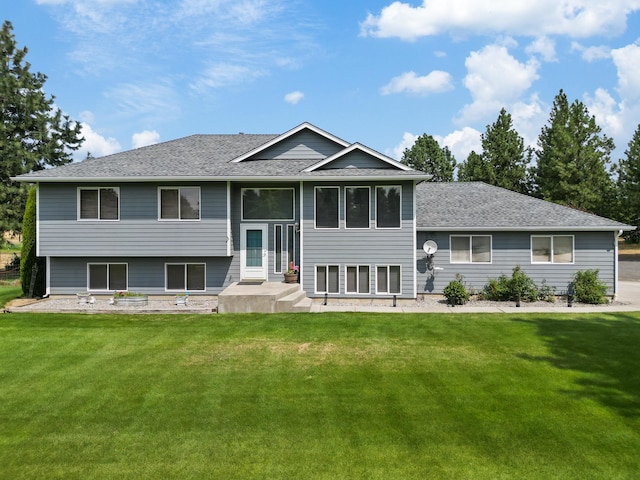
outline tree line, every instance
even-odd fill
[[[448,147],[441,147],[432,135],[424,134],[417,138],[413,146],[404,150],[401,162],[431,175],[431,181],[480,181],[633,225],[640,226],[640,126],[639,124],[621,159],[616,163],[612,162],[611,155],[615,148],[614,141],[603,133],[601,128],[583,103],[577,100],[570,103],[564,91],[560,90],[556,96],[547,122],[542,128],[535,148],[525,146],[523,139],[514,128],[511,115],[503,108],[494,123],[487,126],[485,132],[481,134],[481,152],[472,151],[464,162],[458,164]],[[640,240],[636,230],[634,238]]]

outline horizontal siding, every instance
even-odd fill
[[[39,254],[43,256],[84,256],[107,255],[158,256],[172,255],[180,251],[188,251],[191,255],[208,256],[227,255],[226,183],[201,184],[201,221],[158,221],[158,185],[136,184],[120,185],[120,221],[77,221],[77,184],[43,184],[39,185]]]
[[[311,131],[304,130],[286,139],[258,154],[257,157],[263,159],[300,159],[321,160],[330,156],[340,151],[343,147],[326,138],[319,135]]]
[[[128,263],[128,290],[148,294],[165,294],[165,263],[206,263],[206,291],[202,293],[215,295],[219,293],[227,286],[234,281],[231,275],[231,258],[183,257],[150,258],[134,257],[111,257],[69,258],[53,257],[50,262],[51,268],[50,280],[51,294],[73,294],[87,290],[87,263]]]
[[[379,159],[375,158],[364,152],[356,150],[351,152],[348,154],[339,158],[328,164],[327,164],[325,168],[337,169],[344,168],[358,168],[365,169],[369,168],[384,169],[384,168],[395,169],[396,168]]]
[[[304,244],[302,273],[304,289],[310,297],[315,296],[315,265],[338,265],[340,269],[340,296],[355,296],[345,293],[345,266],[368,265],[370,269],[370,294],[364,296],[375,297],[375,276],[376,266],[389,265],[400,265],[402,277],[401,282],[402,297],[411,299],[414,295],[414,235],[412,182],[407,182],[402,185],[402,220],[400,229],[375,229],[375,185],[371,185],[371,229],[346,229],[344,223],[344,188],[341,188],[340,229],[316,229],[314,218],[314,184],[305,185],[303,223]],[[336,184],[325,184],[322,186],[339,186]],[[359,186],[353,183],[339,185]]]
[[[442,293],[445,286],[459,274],[463,276],[466,287],[479,291],[485,286],[490,278],[498,278],[501,274],[511,276],[513,268],[518,264],[539,286],[544,279],[548,285],[555,287],[557,295],[564,293],[578,270],[599,269],[599,277],[609,287],[609,294],[613,294],[615,271],[614,232],[579,232],[574,235],[574,264],[531,264],[530,242],[531,234],[523,232],[474,232],[474,235],[492,235],[492,264],[451,264],[450,259],[449,232],[418,232],[417,251],[418,293]],[[443,268],[432,276],[427,267],[426,256],[422,249],[422,244],[428,239],[436,241],[439,248],[433,259],[433,266]],[[545,232],[540,235],[566,235],[568,232]]]

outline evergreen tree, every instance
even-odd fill
[[[458,181],[464,182],[477,181],[482,181],[488,183],[490,182],[490,170],[489,166],[485,161],[482,156],[474,151],[471,151],[466,161],[460,164],[458,168]]]
[[[54,108],[54,97],[46,97],[43,88],[47,78],[43,73],[31,73],[29,63],[24,61],[28,48],[17,49],[12,23],[5,21],[0,32],[0,113],[2,117],[0,123],[0,231],[15,230],[19,231],[25,205],[27,188],[11,181],[10,177],[42,169],[48,166],[58,166],[71,161],[71,151],[78,149],[84,139],[80,135],[80,125],[72,121],[58,109]]]
[[[640,125],[638,125],[625,153],[625,157],[619,161],[617,186],[619,194],[619,201],[620,213],[618,218],[622,221],[634,225],[640,228]],[[629,234],[635,241],[640,241],[640,233],[637,229]]]
[[[410,149],[405,149],[401,161],[412,168],[428,173],[432,176],[430,181],[435,182],[449,182],[453,181],[453,175],[456,164],[456,160],[450,151],[448,147],[441,147],[438,143],[431,135],[423,134],[416,141]]]
[[[20,276],[22,289],[25,296],[41,297],[45,292],[45,263],[43,258],[36,257],[37,230],[36,227],[36,198],[37,187],[32,187],[28,192],[28,197],[24,213],[23,224],[23,240],[20,260]]]
[[[536,193],[545,200],[567,205],[581,210],[603,215],[609,214],[608,207],[614,184],[606,168],[610,163],[610,156],[615,147],[613,140],[602,134],[601,129],[582,102],[576,100],[570,106],[564,92],[560,90],[554,101],[548,124],[544,126],[538,139],[537,164],[534,175]]]

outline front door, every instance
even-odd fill
[[[265,224],[241,224],[241,279],[259,279],[266,280],[268,277],[268,255],[267,240],[268,226]]]

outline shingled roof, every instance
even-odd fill
[[[425,182],[418,185],[416,189],[416,205],[417,229],[425,231],[483,231],[490,230],[513,231],[561,231],[632,230],[634,227],[605,218],[480,182],[457,182],[445,183]]]

